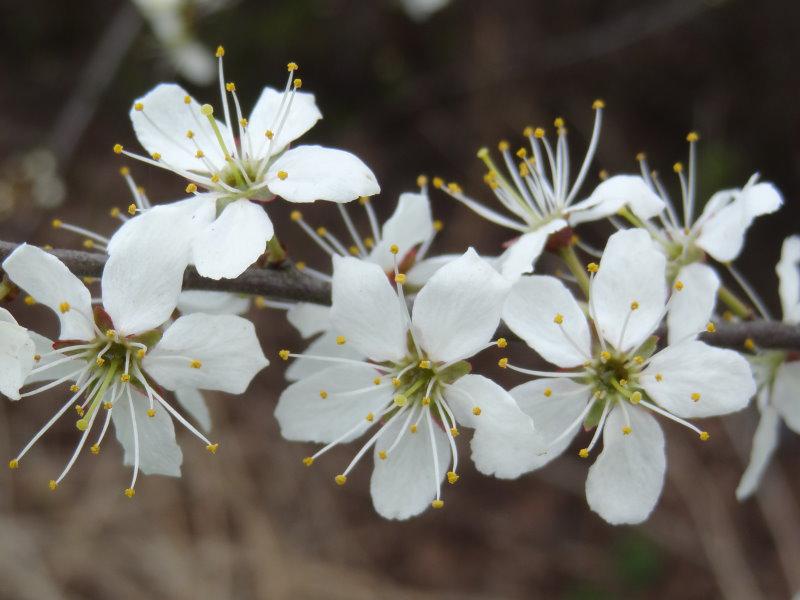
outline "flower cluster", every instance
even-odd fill
[[[322,445],[298,460],[307,467],[327,461],[328,450],[362,438],[350,462],[330,475],[341,486],[368,452],[374,460],[370,489],[376,512],[389,519],[404,519],[445,505],[443,489],[461,479],[461,434],[471,429],[470,455],[479,473],[514,479],[549,464],[580,438],[579,459],[598,454],[586,477],[587,505],[610,524],[645,521],[658,502],[667,465],[661,420],[681,424],[703,443],[712,436],[694,420],[742,411],[755,396],[761,416],[749,465],[736,494],[743,499],[753,492],[777,444],[780,421],[800,433],[799,364],[791,352],[761,347],[750,339],[739,350],[712,346],[718,320],[770,319],[763,303],[731,263],[742,253],[747,230],[757,217],[777,211],[783,202],[777,188],[753,175],[742,188],[717,192],[701,207],[697,192],[697,133],[689,133],[689,165],[674,164],[682,201],[673,204],[665,185],[639,154],[639,172],[605,176],[592,190],[585,190],[600,139],[604,102],[594,101],[595,121],[587,152],[573,179],[565,120],[555,119],[555,141],[540,127],[526,127],[523,146],[500,142],[497,162],[486,147],[478,151],[486,182],[502,213],[466,194],[459,184],[434,177],[430,184],[492,223],[516,232],[502,252],[482,255],[474,248],[430,256],[442,222],[433,218],[427,176],[417,178],[418,190],[401,193],[394,212],[381,224],[370,197],[380,192],[376,177],[361,159],[342,149],[295,144],[322,116],[313,94],[305,92],[292,62],[283,89],[264,88],[249,116],[243,116],[235,84],[224,77],[222,46],[216,50],[220,105],[201,104],[176,84],[161,84],[133,102],[129,117],[145,155],[115,144],[114,152],[169,171],[184,179],[187,197],[154,206],[124,166],[121,170],[134,198],[127,212],[113,211],[122,225],[109,237],[57,219],[52,225],[85,237],[85,247],[107,254],[97,295],[55,255],[23,243],[3,263],[2,296],[12,298],[21,288],[26,304],[43,303],[59,317],[61,334],[54,341],[20,326],[7,310],[0,311],[0,391],[13,401],[64,386],[68,399],[8,464],[15,469],[42,435],[71,409],[78,413],[76,450],[49,487],[57,489],[85,447],[98,454],[112,422],[133,475],[125,494],[133,497],[138,473],[179,476],[182,456],[173,425],[177,420],[215,454],[219,445],[206,437],[212,422],[200,389],[243,394],[255,375],[268,365],[251,322],[241,316],[253,306],[279,308],[308,344],[304,350],[280,349],[288,383],[276,402],[275,415],[284,439]],[[184,273],[189,266],[208,279],[235,279],[249,269],[288,269],[331,290],[331,305],[273,297],[183,289]],[[290,218],[331,261],[314,267],[288,256],[265,209],[281,209],[279,198],[292,203],[333,202],[341,218],[343,234],[311,225],[299,210],[289,209]],[[778,268],[784,322],[800,321],[800,237],[787,238]],[[616,229],[600,251],[584,243],[575,231],[601,219]],[[533,273],[540,255],[550,252],[564,264],[553,275]],[[502,378],[511,369],[531,380],[507,391]],[[728,276],[745,294],[744,300],[722,282]],[[555,367],[520,366],[542,360]]]

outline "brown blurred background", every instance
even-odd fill
[[[484,478],[467,465],[459,484],[446,490],[447,507],[404,523],[386,522],[374,514],[368,494],[369,460],[340,489],[331,479],[352,456],[353,448],[339,448],[309,470],[300,463],[311,447],[281,441],[272,413],[283,383],[283,364],[278,362],[258,376],[245,396],[209,398],[220,452],[212,458],[186,431],[179,431],[185,458],[183,479],[142,478],[133,501],[121,494],[130,476],[114,443],[98,457],[86,454],[54,495],[45,484],[64,464],[77,438],[70,419],[60,424],[30,453],[19,471],[0,470],[0,598],[232,598],[786,598],[800,589],[799,440],[787,432],[759,497],[740,505],[733,496],[755,423],[755,410],[706,425],[713,441],[702,446],[684,430],[667,426],[669,463],[665,494],[651,519],[641,527],[610,527],[588,510],[582,491],[587,465],[570,452],[539,473],[510,482]],[[595,170],[633,171],[636,151],[647,150],[652,165],[669,175],[673,161],[686,159],[685,133],[700,130],[700,197],[722,187],[740,187],[757,170],[783,190],[788,206],[753,226],[740,266],[777,314],[775,266],[782,237],[798,230],[795,197],[799,190],[800,4],[786,0],[738,1],[455,1],[426,20],[411,19],[398,2],[342,0],[250,1],[234,2],[211,15],[190,8],[185,12],[198,39],[211,52],[218,43],[226,45],[226,74],[236,82],[244,107],[252,106],[263,85],[282,86],[287,60],[299,62],[305,89],[315,92],[325,118],[303,140],[351,149],[372,166],[384,190],[375,205],[383,216],[391,212],[397,193],[412,188],[419,172],[455,179],[476,196],[488,198],[475,150],[505,137],[518,140],[523,126],[567,118],[574,162],[580,162],[591,127],[593,98],[605,98],[608,108]],[[118,0],[86,0],[79,3],[33,0],[0,6],[0,239],[77,247],[80,240],[48,227],[54,216],[108,233],[114,226],[107,210],[130,203],[111,146],[137,147],[127,115],[131,100],[159,82],[178,79],[199,98],[217,103],[216,87],[191,85],[177,77],[150,28],[131,4]],[[434,211],[446,224],[433,252],[462,251],[469,243],[490,254],[509,235],[434,193]],[[55,393],[0,407],[0,456],[12,456],[51,414],[61,395]],[[275,204],[270,213],[292,256],[324,269],[325,261],[288,219],[289,206]],[[301,344],[278,311],[253,311],[266,354]],[[134,163],[132,172],[156,202],[178,198],[185,184],[173,176]],[[23,323],[54,334],[54,320],[43,307],[10,306]],[[330,206],[314,205],[304,211],[310,222],[342,227]],[[580,230],[585,239],[602,245],[603,231]],[[496,375],[489,355],[476,368]],[[533,361],[521,346],[515,353]]]

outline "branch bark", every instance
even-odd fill
[[[274,299],[302,301],[330,304],[331,291],[329,283],[307,276],[288,263],[284,268],[264,268],[252,267],[236,279],[213,280],[201,277],[193,267],[188,268],[184,277],[184,289],[223,291],[265,296]],[[699,338],[715,346],[737,349],[743,349],[746,340],[751,339],[759,347],[800,351],[800,326],[763,320],[732,323],[722,322],[717,325],[715,333],[704,333]],[[49,251],[67,265],[75,275],[101,277],[106,258],[103,254],[67,249],[53,249]],[[0,240],[0,260],[4,260],[18,245]]]

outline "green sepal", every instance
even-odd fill
[[[146,346],[148,350],[154,347],[161,339],[163,334],[161,330],[157,329],[153,329],[138,335],[131,338],[132,341],[138,342]]]
[[[452,384],[457,380],[471,372],[471,364],[466,361],[460,361],[437,373],[439,380],[447,384]]]
[[[654,354],[657,349],[659,337],[654,335],[649,337],[639,346],[634,353],[634,356],[640,356],[645,360],[649,358]]]
[[[594,401],[594,403],[584,420],[583,425],[584,429],[588,431],[596,427],[599,423],[605,402],[603,401]]]

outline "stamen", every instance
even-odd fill
[[[434,481],[436,488],[436,499],[434,502],[438,501],[441,502],[440,498],[441,496],[441,485],[439,475],[439,470],[437,449],[431,415],[430,407],[426,407],[422,410],[426,413],[426,419],[429,431],[430,442],[432,453],[432,457],[434,476]],[[441,503],[440,505],[437,507],[441,507]]]
[[[368,253],[345,207],[342,203],[336,203],[336,205],[352,239],[355,243],[361,256],[366,256]]]
[[[313,241],[328,254],[332,256],[336,255],[338,253],[303,220],[302,213],[299,211],[293,211],[290,216],[292,221],[296,222]]]
[[[697,433],[702,440],[704,432],[689,422],[676,416],[668,411],[656,405],[645,400],[641,400],[639,404],[663,416],[688,428]]]

